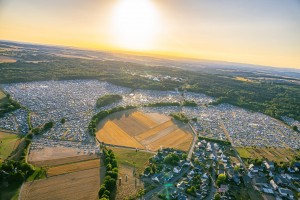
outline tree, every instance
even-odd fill
[[[216,184],[219,186],[224,183],[225,183],[226,179],[227,178],[225,174],[219,174],[217,179]]]
[[[240,166],[236,165],[235,164],[234,171],[237,172],[238,172],[240,168]]]
[[[65,118],[62,118],[60,122],[62,124],[64,124],[66,122]]]
[[[44,129],[47,130],[51,129],[54,125],[54,123],[55,122],[51,121],[49,122],[44,125]]]
[[[298,127],[296,125],[291,128],[295,131],[298,131]]]
[[[177,165],[180,159],[178,155],[173,153],[168,154],[164,159],[164,162],[165,164],[174,165],[174,166]]]
[[[220,200],[221,199],[221,195],[219,193],[215,193],[214,198],[214,200]]]
[[[98,197],[101,198],[104,193],[106,190],[106,189],[105,185],[102,184],[100,188],[98,193]]]

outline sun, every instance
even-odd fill
[[[156,36],[159,28],[158,21],[158,14],[151,0],[119,0],[114,10],[112,20],[112,29],[113,33],[114,41],[116,45],[122,48],[136,50],[145,50],[153,48],[153,43]]]

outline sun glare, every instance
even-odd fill
[[[140,50],[144,50],[151,49],[154,41],[155,36],[159,28],[158,23],[157,17],[157,12],[151,0],[119,0],[118,4],[117,4],[113,13],[113,23],[112,21],[113,28],[113,32],[115,43],[119,47],[127,49]]]

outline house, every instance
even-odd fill
[[[273,181],[275,180],[271,180],[270,183],[273,189],[276,190],[278,189],[278,185]]]
[[[283,197],[287,197],[291,199],[294,199],[294,194],[291,190],[283,188],[278,188],[278,190],[279,194]]]
[[[180,166],[179,168],[178,166],[173,168],[173,172],[177,174],[181,172]]]
[[[259,169],[259,167],[255,166],[252,168],[252,172],[254,173],[258,173]]]
[[[215,157],[214,154],[211,153],[209,156],[209,159],[213,159],[214,161]]]
[[[228,189],[228,185],[221,184],[220,188],[218,190],[219,193],[226,193],[227,192],[229,188]]]
[[[269,170],[270,170],[270,166],[268,162],[264,161],[263,162],[263,163],[266,169]]]
[[[265,193],[270,194],[274,194],[274,191],[270,188],[262,188],[262,191]]]
[[[171,172],[167,172],[169,173],[165,173],[164,177],[165,181],[169,182],[173,177],[173,173]]]
[[[236,172],[233,177],[233,181],[238,185],[241,183],[240,180],[240,178]]]
[[[268,164],[270,168],[270,170],[274,170],[275,169],[274,162],[270,161],[267,161]]]

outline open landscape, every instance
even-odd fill
[[[134,148],[150,150],[151,151],[155,151],[161,148],[168,148],[168,147],[187,151],[191,144],[193,137],[193,133],[189,126],[179,121],[173,120],[167,116],[159,115],[156,113],[153,115],[148,113],[144,113],[137,111],[126,111],[113,114],[107,119],[102,122],[98,132],[96,134],[97,139],[101,142],[112,145],[121,146],[126,146]],[[156,120],[152,120],[155,116]]]
[[[0,0],[0,200],[300,200],[300,0],[254,0],[248,1],[234,0],[218,1],[196,0],[120,0],[106,1],[92,0],[88,1],[76,0],[43,1],[35,0]]]

